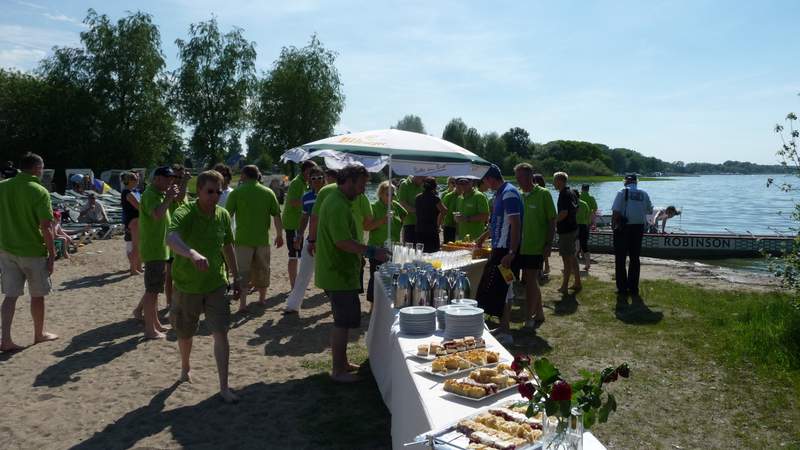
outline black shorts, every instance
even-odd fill
[[[456,227],[446,226],[445,225],[442,229],[443,237],[443,243],[448,243],[452,242],[456,240]]]
[[[589,224],[578,224],[578,238],[580,246],[580,250],[583,252],[589,252],[588,240],[589,240]]]
[[[517,266],[524,270],[542,270],[543,266],[544,259],[543,255],[524,255],[520,254],[515,258],[515,262]]]
[[[334,322],[334,326],[338,328],[352,329],[360,327],[361,314],[360,307],[360,299],[357,291],[352,290],[348,291],[326,291],[326,295],[330,298]]]
[[[300,248],[295,246],[296,230],[291,230],[287,229],[285,232],[286,240],[286,244],[289,256],[289,258],[299,258],[301,255],[302,243]]]
[[[148,261],[144,263],[144,275],[145,293],[163,293],[166,279],[166,261]]]

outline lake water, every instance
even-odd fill
[[[683,213],[667,222],[667,232],[726,232],[764,234],[793,233],[792,228],[798,227],[791,217],[795,202],[800,201],[800,192],[781,192],[779,185],[784,182],[800,184],[800,178],[784,175],[708,175],[695,177],[678,177],[655,181],[641,181],[639,187],[648,193],[655,207],[674,205]],[[622,181],[595,183],[591,185],[590,192],[595,198],[601,211],[609,214],[616,192],[623,187]],[[375,201],[377,185],[369,185],[366,192],[371,201]],[[767,178],[774,178],[774,185],[767,187]],[[548,186],[556,201],[557,193],[552,186]]]

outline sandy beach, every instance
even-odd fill
[[[310,288],[299,317],[285,317],[280,314],[289,286],[286,270],[286,249],[273,250],[272,277],[268,305],[247,316],[236,316],[231,334],[231,386],[243,398],[239,405],[224,405],[217,396],[217,376],[212,356],[212,341],[202,326],[193,348],[193,384],[174,384],[179,374],[178,352],[172,335],[165,341],[143,341],[140,324],[130,314],[142,294],[142,278],[128,276],[121,238],[89,244],[71,259],[58,261],[53,279],[54,292],[47,298],[46,329],[61,336],[58,340],[29,347],[16,354],[0,354],[0,403],[4,409],[0,421],[0,447],[8,449],[93,448],[309,448],[387,448],[389,444],[389,416],[365,365],[360,372],[367,379],[356,386],[336,386],[328,380],[329,361],[328,340],[333,316],[322,292]],[[720,288],[743,288],[715,271],[690,264],[647,260],[643,272],[643,279],[668,277]],[[13,330],[17,344],[31,345],[32,329],[27,296],[18,300]],[[348,437],[361,429],[386,438],[369,446],[347,444]],[[601,279],[610,279],[614,264],[610,256],[598,255],[592,273]],[[364,360],[363,334],[368,322],[368,304],[363,300],[362,332],[353,343],[352,356]],[[360,405],[337,404],[354,395],[364,399]],[[319,441],[339,432],[346,426],[341,442]],[[553,271],[559,271],[559,258],[553,258]]]

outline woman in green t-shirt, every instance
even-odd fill
[[[382,247],[387,239],[388,231],[388,221],[387,208],[389,196],[389,190],[391,185],[389,181],[383,181],[378,188],[378,200],[372,204],[373,220],[371,224],[367,227],[369,232],[368,245],[378,247]],[[400,234],[403,220],[408,213],[398,202],[393,200],[392,203],[391,242],[400,242]],[[367,299],[370,303],[373,302],[373,296],[374,274],[380,264],[377,260],[370,258],[369,265],[370,275],[367,292]],[[391,187],[393,194],[395,188]]]

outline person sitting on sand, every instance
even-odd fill
[[[661,229],[660,233],[665,234],[666,221],[682,213],[674,206],[670,206],[657,210],[652,214],[647,215],[648,233],[659,233],[658,228],[658,222],[661,221]]]
[[[87,196],[87,203],[80,213],[77,221],[84,223],[108,223],[108,216],[102,203],[98,202],[94,192],[89,192]]]
[[[190,367],[190,357],[193,337],[197,330],[200,315],[204,313],[206,328],[212,333],[214,341],[214,355],[218,371],[220,395],[225,403],[234,403],[239,399],[228,387],[228,374],[230,349],[227,335],[230,323],[230,304],[226,297],[227,275],[223,260],[230,269],[237,284],[241,281],[239,277],[236,258],[233,247],[233,236],[230,214],[217,203],[222,191],[223,177],[218,172],[212,170],[201,173],[197,178],[197,200],[183,205],[172,216],[167,238],[167,242],[176,255],[172,267],[175,289],[175,297],[170,309],[170,320],[178,338],[178,344],[181,360],[180,382],[191,382]]]
[[[31,298],[31,305],[30,309],[34,328],[34,344],[57,339],[57,335],[44,331],[45,306],[44,299],[51,289],[50,276],[54,271],[55,249],[53,237],[53,213],[49,191],[40,184],[44,166],[42,158],[36,154],[28,153],[21,160],[20,167],[22,171],[11,179],[0,181],[0,283],[5,297],[0,314],[2,321],[2,339],[0,343],[0,352],[13,352],[23,349],[12,341],[11,331],[17,298],[23,295],[26,282]]]
[[[63,254],[65,259],[69,259],[69,249],[73,244],[73,239],[62,229],[61,222],[62,212],[58,210],[53,211],[54,218],[53,225],[53,229],[54,241],[61,242],[63,250]]]
[[[243,168],[241,174],[241,184],[229,194],[225,207],[237,224],[234,241],[237,260],[240,266],[240,272],[245,282],[239,293],[239,312],[247,312],[247,298],[248,290],[246,285],[248,281],[259,290],[259,302],[263,305],[266,301],[267,289],[270,283],[270,254],[269,235],[270,225],[269,218],[272,216],[276,231],[275,247],[279,248],[283,246],[283,226],[280,215],[280,207],[273,191],[259,182],[260,172],[256,165],[248,165]]]

